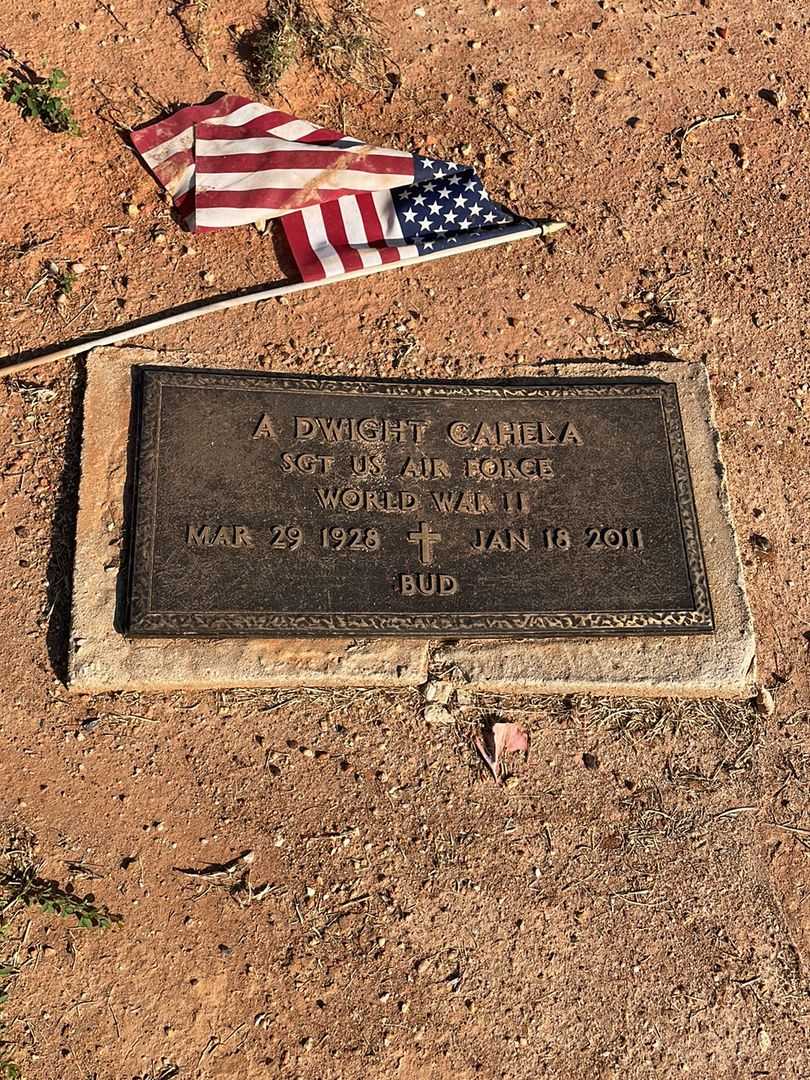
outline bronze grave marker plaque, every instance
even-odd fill
[[[137,636],[421,635],[459,637],[698,633],[713,630],[712,614],[675,385],[638,379],[537,381],[527,385],[292,378],[237,372],[147,367],[136,369],[137,429],[128,534],[130,569],[126,630]]]

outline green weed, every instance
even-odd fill
[[[3,1036],[3,1029],[2,1012],[0,1012],[0,1080],[19,1080],[20,1074],[19,1067],[6,1056],[8,1045]],[[8,999],[9,990],[12,980],[18,973],[18,968],[13,960],[2,960],[0,964],[0,1010]],[[0,923],[0,940],[4,935],[4,924]]]
[[[54,68],[47,79],[35,75],[18,64],[15,70],[0,77],[0,89],[8,102],[17,106],[24,119],[37,119],[51,132],[79,135],[80,131],[70,109],[60,96],[60,92],[66,90],[68,85],[68,78],[62,70]]]
[[[0,910],[0,918],[5,917],[15,906],[36,907],[46,914],[52,914],[65,918],[75,917],[80,928],[108,930],[121,922],[121,917],[110,913],[106,908],[97,906],[92,895],[78,896],[68,889],[64,889],[54,881],[38,877],[34,865],[12,866],[0,879],[0,887],[6,891],[7,898]]]
[[[107,930],[121,923],[121,917],[96,904],[93,895],[78,896],[69,887],[63,888],[56,882],[40,876],[41,864],[35,858],[35,837],[24,831],[18,834],[7,835],[7,843],[4,850],[0,851],[0,943],[5,938],[11,925],[9,918],[17,909],[39,909],[42,913],[77,919],[78,926],[84,929]],[[4,1037],[2,1009],[8,998],[11,983],[18,975],[24,963],[21,959],[18,942],[17,949],[3,949],[4,955],[0,960],[0,1080],[21,1080],[20,1068],[7,1056],[11,1046]]]
[[[56,287],[57,296],[60,292],[66,296],[70,294],[76,281],[77,275],[69,269],[60,270],[53,262],[48,265],[48,272]]]

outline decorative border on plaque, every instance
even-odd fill
[[[468,636],[554,636],[562,633],[591,635],[623,633],[711,633],[714,624],[676,385],[652,380],[605,383],[564,379],[526,385],[433,383],[255,375],[239,371],[219,372],[145,366],[134,369],[134,397],[140,411],[136,456],[138,475],[129,517],[131,544],[128,628],[140,635],[278,636],[289,635],[401,633],[406,636],[449,636],[461,632]],[[163,385],[193,389],[232,389],[237,375],[240,390],[415,398],[543,399],[625,397],[659,399],[662,408],[686,560],[694,601],[693,609],[604,612],[401,613],[203,612],[152,611],[151,593],[162,390]],[[135,573],[136,566],[149,568],[147,575]]]

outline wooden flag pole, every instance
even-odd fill
[[[183,310],[176,310],[115,331],[91,334],[54,350],[47,349],[0,367],[0,376],[16,375],[42,364],[70,357],[94,348],[111,345],[163,329],[203,315],[289,295],[322,285],[329,285],[350,279],[364,277],[380,271],[407,267],[447,256],[492,246],[512,240],[551,235],[567,227],[565,222],[550,221],[540,223],[534,228],[516,236],[492,237],[456,248],[447,249],[394,263],[387,263],[346,272],[332,277],[309,282],[298,282],[255,290],[199,304]]]

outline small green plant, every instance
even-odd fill
[[[49,275],[53,281],[56,287],[56,295],[63,294],[66,296],[70,294],[76,281],[77,274],[69,269],[60,270],[54,263],[50,263],[48,269]],[[50,268],[55,267],[55,269]]]
[[[23,118],[39,119],[50,132],[80,135],[79,129],[70,109],[60,96],[60,92],[67,89],[69,79],[61,69],[53,69],[47,79],[29,73],[27,69],[18,65],[15,70],[0,77],[0,89],[8,102],[18,107]]]
[[[29,908],[37,907],[47,914],[53,914],[66,918],[75,917],[80,927],[87,929],[108,929],[120,923],[122,918],[96,905],[92,893],[82,897],[74,893],[70,887],[64,889],[56,882],[40,876],[41,863],[37,862],[34,855],[35,848],[33,838],[25,833],[13,839],[5,850],[0,868],[0,894],[6,893],[6,901],[0,900],[0,927],[15,908],[22,906]]]
[[[121,918],[96,905],[92,894],[81,897],[63,888],[53,881],[37,877],[34,867],[26,867],[19,871],[12,871],[0,879],[0,883],[6,890],[9,896],[0,914],[5,915],[16,905],[21,904],[27,907],[37,907],[46,914],[54,914],[64,918],[75,917],[80,928],[108,930],[121,922]]]
[[[14,960],[10,959],[0,961],[0,1080],[19,1080],[21,1074],[17,1065],[6,1056],[8,1045],[3,1036],[2,1008],[7,1001],[11,981],[18,973],[15,956]],[[0,940],[5,936],[5,925],[0,921]]]
[[[42,863],[36,859],[36,844],[33,835],[25,830],[6,834],[6,846],[0,852],[0,943],[5,938],[11,925],[8,917],[18,908],[37,908],[47,914],[53,914],[65,918],[75,918],[80,928],[106,930],[121,923],[121,917],[96,904],[93,895],[77,896],[70,887],[63,888],[56,882],[39,876]],[[3,1008],[7,1000],[10,986],[25,963],[21,959],[19,944],[16,949],[4,949],[0,961],[0,1080],[21,1080],[20,1068],[7,1056],[11,1046],[4,1037]],[[65,281],[60,284],[65,290]]]

